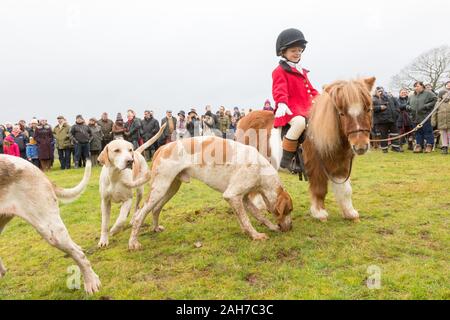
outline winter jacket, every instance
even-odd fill
[[[5,134],[3,130],[1,128],[0,130],[0,154],[3,153],[3,144],[5,136]]]
[[[372,97],[373,105],[374,119],[374,125],[383,124],[396,123],[399,115],[399,111],[393,98],[386,95],[381,95],[381,97],[375,96]],[[382,110],[382,106],[386,106],[386,109]]]
[[[103,135],[103,140],[108,143],[109,142],[113,140],[113,135],[112,130],[114,123],[112,120],[108,119],[105,121],[102,119],[101,118],[98,122],[98,124],[101,128]]]
[[[142,133],[143,131],[142,137],[144,141],[145,142],[149,140],[158,133],[159,129],[160,129],[159,122],[155,119],[152,117],[148,119],[144,118],[145,119],[141,120],[142,128]]]
[[[414,93],[414,94],[410,96],[409,101],[410,108],[412,116],[412,119],[416,124],[421,122],[427,117],[434,107],[437,100],[437,96],[433,93],[428,91],[424,91],[419,94]]]
[[[219,123],[219,129],[222,133],[226,133],[229,129],[231,124],[231,120],[230,120],[229,116],[225,115],[223,115],[218,118]]]
[[[56,147],[59,149],[66,149],[71,147],[70,133],[71,127],[66,123],[65,122],[61,128],[58,124],[53,130],[53,134],[56,141]]]
[[[433,114],[432,119],[432,123],[433,127],[437,127],[437,129],[442,130],[449,130],[450,128],[450,97],[447,97],[444,101],[440,106],[437,112]],[[444,96],[448,91],[444,90],[439,93],[439,98],[438,102],[439,104],[442,100]]]
[[[119,139],[123,139],[125,138],[124,131],[125,133],[125,129],[123,125],[124,124],[121,124],[115,123],[112,128],[113,138],[114,140]]]
[[[27,159],[32,160],[39,159],[39,156],[38,147],[36,144],[32,144],[28,143],[26,147],[26,155]]]
[[[28,142],[29,142],[27,137],[22,133],[20,133],[16,136],[13,134],[10,135],[14,138],[15,143],[18,145],[18,146],[21,153],[25,153],[26,149],[26,146]]]
[[[6,137],[8,138],[5,138],[6,143],[4,142],[3,148],[4,154],[14,156],[20,157],[20,151],[18,145],[15,143],[13,138],[11,137],[12,138]],[[7,145],[8,144],[10,145]]]
[[[290,66],[284,61],[280,61],[280,65],[273,71],[272,76],[273,81],[272,90],[273,98],[276,104],[275,111],[276,112],[279,103],[283,103],[287,105],[292,113],[292,115],[287,114],[283,117],[275,118],[274,127],[284,127],[290,120],[296,116],[308,117],[312,104],[312,100],[319,94],[317,90],[314,89],[309,80],[307,74],[310,72],[304,68],[302,74],[295,68]]]
[[[131,123],[127,121],[124,126],[126,130],[126,134],[125,135],[126,140],[131,142],[134,141],[138,141],[141,137],[141,123],[140,119],[136,118],[134,118]]]
[[[35,134],[35,140],[36,140],[39,151],[39,159],[42,160],[48,160],[53,158],[53,142],[54,140],[52,128],[48,125],[44,125],[46,126],[40,126],[36,129]]]
[[[407,111],[408,101],[408,97],[404,98],[400,97],[396,99],[396,100],[399,112],[399,116],[397,120],[397,127],[400,128],[412,128],[413,126],[411,118],[409,111]]]
[[[84,124],[79,124],[77,123],[71,127],[70,133],[71,139],[74,144],[77,144],[82,143],[80,144],[90,143],[90,142],[92,138],[92,134],[91,130],[88,126]]]
[[[187,123],[187,129],[191,137],[199,136],[200,134],[200,129],[201,121],[195,118],[193,119]]]
[[[162,137],[160,138],[164,140],[166,139],[173,134],[174,131],[175,133],[177,123],[177,119],[174,117],[170,118],[173,120],[174,127],[173,128],[173,132],[170,132],[170,126],[169,128],[168,118],[166,117],[161,120],[161,126],[165,124],[163,123],[167,123],[166,129],[165,127]]]
[[[101,127],[97,125],[93,126],[89,126],[92,136],[90,143],[90,150],[95,152],[97,151],[101,151],[102,149],[103,132]]]

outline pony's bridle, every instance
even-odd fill
[[[326,169],[325,165],[319,154],[317,152],[317,156],[319,160],[320,165],[325,174],[327,178],[335,184],[341,185],[346,183],[349,179],[351,175],[353,163],[354,153],[350,159],[349,170],[347,175],[344,181],[337,181],[330,175]],[[353,134],[356,134],[361,132],[370,134],[371,130],[369,129],[360,129],[356,130],[350,131],[346,133],[347,139]],[[341,113],[335,104],[335,109],[338,115],[338,117],[345,116],[342,112]],[[341,128],[341,124],[339,121],[339,125]]]
[[[347,132],[347,137],[348,137],[353,134],[356,134],[361,132],[370,134],[371,130],[365,129],[360,129],[356,130]]]
[[[346,133],[347,138],[351,137],[349,136],[355,134],[362,132],[363,133],[368,133],[370,136],[371,130],[369,129],[363,129],[365,128],[361,129],[350,131]],[[339,117],[341,117],[345,115],[340,111],[339,110],[335,104],[335,109]],[[370,113],[373,110],[369,110]],[[339,124],[340,126],[340,123]]]

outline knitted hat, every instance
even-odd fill
[[[79,119],[84,120],[83,116],[81,115],[77,115],[76,118],[77,121]]]
[[[265,105],[267,105],[267,103],[270,107],[271,103],[269,99],[267,99],[264,104]]]

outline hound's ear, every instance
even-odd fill
[[[141,171],[141,166],[138,156],[139,158],[139,154],[137,152],[133,152],[133,166],[132,170],[133,176],[133,180],[136,180],[139,175]]]
[[[110,165],[110,163],[108,151],[108,146],[106,146],[100,154],[98,158],[98,162],[103,165],[108,166]]]
[[[376,78],[374,77],[370,77],[372,78],[367,78],[363,80],[365,85],[366,85],[367,89],[371,92],[376,80]]]
[[[285,190],[282,191],[278,193],[278,197],[275,209],[277,217],[278,216],[283,216],[287,215],[293,210],[292,201],[290,196]]]

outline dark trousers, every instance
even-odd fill
[[[70,169],[71,165],[71,149],[69,148],[65,148],[67,149],[58,149],[58,155],[61,167],[61,170]]]
[[[401,138],[400,140],[400,144],[402,145],[409,142],[413,140],[413,137],[414,133],[412,133],[408,135]],[[403,134],[412,130],[413,128],[409,126],[404,126],[406,127],[400,127],[398,128],[399,134]]]
[[[102,149],[101,152],[105,147],[105,146],[111,142],[111,140],[102,140]]]
[[[394,137],[399,135],[398,133],[398,129],[395,123],[387,123],[383,124],[376,124],[377,130],[380,134],[380,139],[386,139],[390,137]],[[400,146],[398,139],[396,140],[392,140],[391,145],[394,148],[399,148]],[[388,149],[388,143],[387,141],[383,141],[379,144],[381,144],[381,149]]]
[[[416,131],[416,143],[421,146],[424,147],[425,139],[427,144],[434,145],[434,138],[433,129],[431,123],[431,119],[428,119],[423,125],[423,127]]]
[[[83,157],[85,159],[89,158],[90,152],[90,144],[88,143],[77,143],[79,144],[75,144],[75,167],[79,167],[80,165],[80,161]]]

